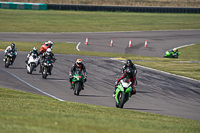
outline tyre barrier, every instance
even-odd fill
[[[46,4],[38,3],[29,3],[15,2],[0,2],[0,8],[7,9],[22,9],[37,10],[47,10],[47,5]]]
[[[200,13],[200,8],[191,8],[173,7],[139,7],[121,6],[104,6],[86,5],[68,5],[52,4],[48,4],[47,7],[48,10],[67,10],[84,11],[105,11],[118,12],[116,11],[125,12],[145,12],[156,13],[154,12],[161,13]]]

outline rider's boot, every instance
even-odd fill
[[[70,89],[73,89],[72,83]]]
[[[82,90],[84,90],[84,83],[82,86]]]
[[[115,97],[116,92],[115,90],[112,96],[113,96],[114,99]]]
[[[40,64],[40,68],[39,73],[42,73],[42,66]]]
[[[28,64],[28,59],[24,62],[27,64]]]
[[[136,90],[134,88],[131,92],[130,98],[131,96],[136,94]]]

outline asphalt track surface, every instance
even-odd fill
[[[24,61],[28,52],[18,52],[18,55],[13,66],[10,66],[8,69],[4,68],[3,61],[0,61],[0,86],[17,90],[48,96],[53,96],[61,100],[77,102],[102,106],[115,107],[115,101],[112,97],[115,80],[120,74],[123,62],[118,61],[103,57],[81,56],[73,55],[55,54],[57,60],[55,64],[51,75],[46,78],[48,79],[42,79],[42,75],[38,73],[38,69],[31,75],[27,74]],[[179,77],[155,71],[140,67],[137,67],[138,71],[137,77],[138,83],[137,90],[137,94],[131,97],[124,107],[126,109],[160,114],[180,117],[189,119],[200,120],[200,82]],[[149,37],[148,49],[144,49],[142,42],[140,47],[138,42],[132,50],[138,49],[139,53],[144,53],[140,55],[155,53],[150,56],[163,56],[159,50],[165,51],[165,50],[187,44],[198,43],[200,42],[200,30],[189,31],[164,31],[130,32],[98,33],[40,33],[0,33],[0,41],[31,41],[36,42],[40,41],[42,42],[50,39],[56,42],[81,42],[80,50],[96,51],[107,52],[111,52],[114,48],[114,52],[125,53],[129,51],[127,46],[130,36],[137,35],[137,39],[145,41],[148,35]],[[73,95],[73,92],[69,87],[68,73],[72,65],[77,58],[81,58],[86,66],[88,74],[88,80],[85,85],[85,90],[80,92],[80,96]],[[110,42],[108,38],[114,38],[114,47],[108,47]],[[86,35],[89,37],[89,45],[85,46],[84,43]],[[124,43],[121,45],[115,42],[114,35],[118,41],[127,42],[126,47]],[[0,59],[3,59],[4,52],[0,50]],[[103,37],[107,38],[107,42],[106,44],[104,38],[98,38]],[[104,43],[99,43],[101,39]],[[94,42],[90,41],[90,37]],[[152,49],[156,50],[153,53]],[[156,36],[158,41],[156,43]]]

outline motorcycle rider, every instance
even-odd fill
[[[32,55],[34,55],[38,57],[39,55],[39,53],[37,51],[37,47],[33,47],[33,50],[28,53],[27,58],[25,62],[27,65],[28,63],[29,57]]]
[[[123,66],[122,69],[122,73],[124,73],[124,71],[125,71],[127,67],[131,67],[133,70],[133,71],[135,74],[136,76],[137,70],[135,66],[129,58]]]
[[[50,61],[55,62],[56,59],[55,58],[54,54],[52,52],[51,48],[48,48],[46,52],[42,54],[44,55],[41,56],[41,60],[39,73],[43,72],[42,71],[42,66],[45,61]],[[51,69],[52,71],[53,66],[52,64]],[[50,76],[51,74],[51,70],[49,74]]]
[[[72,86],[72,78],[74,74],[75,71],[83,71],[84,73],[84,83],[87,81],[87,74],[86,69],[84,64],[83,64],[81,59],[77,59],[75,64],[72,66],[69,76],[69,80]],[[83,83],[83,87],[82,90],[84,90],[84,85]],[[72,87],[71,85],[71,89],[74,89]]]
[[[45,51],[49,48],[51,48],[52,51],[53,46],[53,42],[49,40],[50,41],[46,42],[41,46],[39,54],[44,54],[42,53],[47,52]]]
[[[4,53],[5,56],[3,60],[4,61],[6,61],[7,57],[7,54],[11,52],[15,53],[14,54],[12,58],[12,60],[11,65],[12,65],[17,55],[17,50],[14,43],[11,43],[11,45],[7,47],[5,51],[4,50],[5,55]]]
[[[178,57],[178,50],[179,49],[175,48],[171,51],[175,53],[171,56],[175,57]]]
[[[133,69],[131,67],[127,67],[124,73],[122,74],[120,78],[118,78],[115,84],[115,88],[114,92],[113,97],[115,97],[117,86],[120,81],[120,80],[125,78],[130,79],[131,83],[132,81],[131,87],[133,88],[131,92],[131,95],[136,94],[136,88],[135,90],[137,83],[136,78],[136,74],[135,76]]]

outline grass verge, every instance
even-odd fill
[[[82,51],[77,51],[76,48],[76,44],[60,42],[55,42],[54,41],[55,45],[53,49],[53,53],[64,54],[84,55],[89,56],[99,56],[106,57],[119,58],[123,60],[128,59],[134,60],[134,63],[140,65],[148,67],[167,72],[183,76],[189,77],[195,79],[200,80],[200,63],[196,63],[192,61],[200,61],[200,52],[199,54],[200,48],[200,44],[198,44],[179,49],[181,53],[181,54],[178,59],[170,59],[154,57],[150,57],[134,55],[134,56],[130,54],[107,53],[100,52]],[[42,42],[15,42],[16,46],[19,51],[30,51],[35,46],[39,48],[41,47]],[[0,49],[5,49],[9,44],[10,46],[11,42],[4,42],[0,41]],[[62,49],[59,48],[63,47],[62,48]]]
[[[23,10],[0,9],[0,31],[3,32],[95,32],[118,31],[129,31],[164,30],[170,30],[193,29],[200,29],[199,20],[200,22],[200,14],[181,14],[145,13],[138,13],[116,12],[88,12],[80,11],[82,12],[74,11],[63,11],[47,10],[49,11],[27,10],[25,11]]]
[[[200,128],[200,122],[198,121],[168,116],[161,115],[142,112],[133,111],[133,110],[120,109],[109,107],[97,106],[71,102],[63,102],[47,97],[34,94],[28,93],[2,88],[0,88],[0,125],[1,133],[8,133],[12,132],[19,133],[35,132],[40,133],[49,133],[84,132],[90,133],[101,132],[105,133],[114,132],[139,132],[158,133],[162,130],[162,133],[182,132],[182,133],[186,132],[195,133],[199,132]]]

